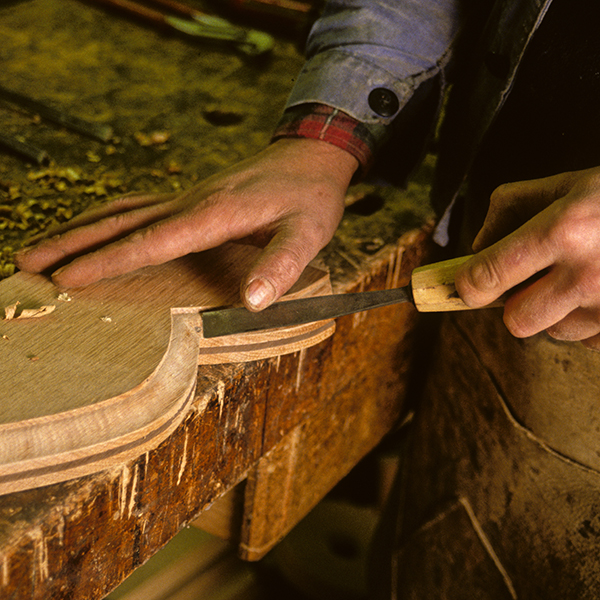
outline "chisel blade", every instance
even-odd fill
[[[383,306],[404,302],[412,302],[410,286],[395,289],[323,296],[277,302],[259,312],[252,312],[243,307],[209,310],[202,313],[203,332],[204,338],[209,338],[291,326],[330,319]]]

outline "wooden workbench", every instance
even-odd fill
[[[260,558],[396,425],[404,410],[416,314],[410,306],[396,306],[338,320],[336,335],[314,347],[292,355],[250,363],[200,367],[194,405],[176,431],[158,447],[114,469],[61,484],[0,497],[0,598],[100,599],[212,504],[230,500],[227,527],[238,542],[242,557],[252,560]],[[62,107],[79,116],[114,126],[118,140],[108,146],[41,122],[23,112],[0,106],[1,129],[44,147],[55,160],[50,167],[31,166],[14,157],[0,153],[0,231],[3,235],[3,264],[10,265],[10,254],[27,233],[114,194],[134,190],[167,191],[181,189],[264,146],[302,60],[295,42],[279,39],[271,60],[253,62],[236,53],[157,33],[77,0],[29,0],[5,4],[0,11],[2,73],[0,84]],[[384,288],[403,284],[427,252],[430,212],[422,202],[427,177],[400,192],[391,188],[359,187],[352,191],[358,210],[349,209],[336,237],[318,259],[329,268],[335,292]]]

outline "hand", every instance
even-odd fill
[[[475,240],[474,249],[478,253],[460,269],[456,279],[457,291],[466,304],[474,308],[484,306],[536,274],[536,278],[511,294],[505,304],[504,320],[510,332],[517,337],[527,337],[544,330],[556,339],[570,341],[582,340],[585,346],[600,351],[600,168],[566,173],[547,178],[503,185],[492,194],[490,208],[482,229]]]
[[[254,157],[206,180],[186,192],[175,194],[127,196],[81,214],[65,225],[50,232],[48,237],[36,245],[17,254],[16,263],[19,269],[30,272],[41,272],[60,264],[65,265],[51,274],[55,283],[62,287],[82,286],[104,278],[117,276],[144,266],[162,263],[181,256],[215,247],[229,240],[249,239],[265,248],[242,283],[242,298],[248,309],[261,310],[284,294],[298,278],[307,264],[332,237],[343,213],[345,192],[358,163],[352,155],[328,143],[309,139],[281,139]]]

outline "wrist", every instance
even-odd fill
[[[292,166],[301,166],[302,170],[311,174],[325,173],[329,177],[335,177],[338,181],[340,186],[347,187],[355,174],[360,168],[360,164],[353,154],[333,144],[322,140],[310,138],[280,138],[272,142],[271,146],[275,151],[280,150],[287,155],[286,162]]]
[[[375,141],[369,130],[364,124],[343,112],[330,106],[318,104],[305,104],[287,110],[282,117],[272,137],[272,142],[282,139],[311,139],[326,143],[347,152],[355,158],[362,174],[368,170],[373,160]]]

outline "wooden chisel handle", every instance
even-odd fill
[[[103,5],[120,10],[132,16],[138,17],[151,23],[165,27],[168,27],[168,23],[165,19],[165,16],[160,12],[142,5],[132,0],[93,0],[95,4]]]
[[[471,310],[459,297],[454,284],[456,272],[461,265],[471,258],[471,256],[465,256],[423,266],[414,270],[411,279],[412,293],[415,305],[420,312],[439,312],[465,310]],[[485,307],[503,306],[503,299],[500,299]]]

